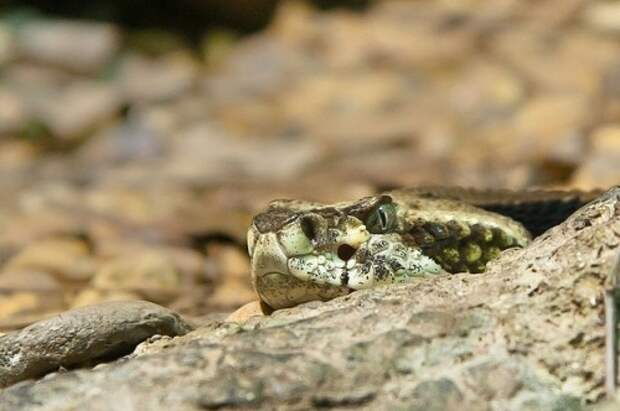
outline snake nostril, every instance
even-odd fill
[[[314,241],[316,238],[316,233],[312,219],[308,217],[304,217],[300,219],[300,225],[302,230],[304,234],[310,241]]]
[[[355,254],[356,250],[355,248],[347,244],[343,244],[339,246],[337,250],[337,254],[340,259],[344,261],[348,260]]]

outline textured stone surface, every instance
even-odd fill
[[[91,364],[128,353],[139,343],[156,334],[173,335],[185,334],[191,329],[178,315],[164,308],[148,302],[135,301],[133,302],[117,302],[90,306],[63,313],[55,317],[34,324],[20,331],[9,333],[0,337],[0,386],[4,387],[26,379],[40,377],[59,368],[77,367]]]
[[[362,409],[463,410],[577,410],[603,396],[604,343],[602,292],[609,283],[609,277],[620,243],[620,189],[614,189],[534,241],[527,249],[507,251],[485,274],[444,276],[414,284],[379,288],[354,293],[327,303],[312,303],[276,312],[269,317],[254,317],[242,324],[216,322],[178,338],[157,338],[144,343],[129,358],[92,370],[80,370],[51,376],[37,383],[26,382],[5,390],[0,396],[0,409],[106,409],[117,407],[136,407],[147,410],[172,409],[293,409],[358,407]]]

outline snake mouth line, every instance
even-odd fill
[[[342,286],[349,288],[348,286],[349,278],[349,274],[346,268],[345,269],[341,275],[341,282]]]

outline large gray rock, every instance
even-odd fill
[[[598,401],[603,395],[604,367],[604,340],[602,290],[610,284],[609,276],[620,244],[620,188],[616,188],[576,213],[569,220],[535,240],[527,249],[506,252],[486,273],[445,276],[408,285],[384,287],[359,292],[325,303],[312,303],[274,313],[271,317],[249,319],[245,324],[216,323],[175,339],[163,338],[142,344],[131,356],[100,368],[56,374],[38,382],[23,382],[0,393],[0,410],[132,409],[149,410],[344,408],[430,410],[581,410],[586,401]]]
[[[25,379],[39,377],[63,367],[72,367],[89,365],[106,358],[114,358],[132,351],[136,345],[156,334],[173,336],[186,333],[191,329],[178,315],[163,307],[144,301],[130,301],[126,302],[106,303],[76,309],[36,323],[19,331],[0,336],[0,388]]]

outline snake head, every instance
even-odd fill
[[[252,277],[254,286],[261,299],[274,309],[286,307],[313,300],[327,300],[360,289],[383,283],[406,282],[413,278],[443,272],[441,266],[400,233],[407,229],[406,219],[407,209],[387,195],[365,198],[355,202],[326,205],[299,201],[279,200],[272,202],[266,210],[255,217],[248,233],[248,249],[252,262]]]

